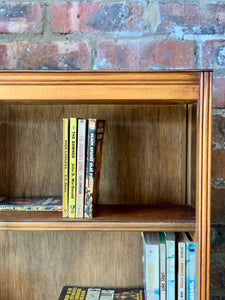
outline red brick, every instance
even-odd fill
[[[7,64],[7,45],[5,44],[0,44],[0,66],[8,65]]]
[[[193,68],[194,64],[194,43],[187,41],[180,41],[150,42],[122,41],[117,42],[110,40],[106,40],[98,43],[97,48],[97,52],[96,69],[138,69],[147,70],[153,68],[159,69],[168,68]]]
[[[138,52],[138,45],[132,42],[128,42],[120,41],[116,42],[111,40],[105,40],[103,41],[98,43],[97,48],[98,52],[97,53],[97,57],[96,68],[99,69],[117,69],[115,70],[122,69],[138,69],[138,56],[137,58]]]
[[[213,108],[225,108],[225,78],[214,78],[213,81]]]
[[[221,178],[225,179],[225,150],[219,150],[217,149],[212,151],[212,179]]]
[[[153,52],[154,58],[154,63],[158,65],[163,67],[174,68],[182,68],[186,69],[193,68],[194,66],[194,43],[191,41],[177,41],[169,40],[165,42],[161,42],[154,44],[154,48]]]
[[[225,65],[225,40],[211,40],[203,43],[202,50],[202,67],[205,68],[213,68],[224,67]]]
[[[162,20],[161,25],[158,29],[158,31],[170,33],[181,34],[224,34],[225,16],[225,5],[214,5],[216,4],[205,5],[204,7],[197,4],[187,4],[172,3],[168,4],[160,4],[160,12]]]
[[[213,288],[225,288],[225,263],[223,260],[220,260],[216,261],[211,261],[210,276],[210,287]]]
[[[224,216],[225,218],[225,189],[219,189],[213,188],[211,192],[211,211],[212,217],[219,216]],[[225,249],[225,246],[224,247]]]
[[[142,43],[139,47],[140,51],[139,60],[139,69],[148,69],[152,67],[162,69],[166,68],[175,69],[179,68],[183,69],[188,68],[194,68],[194,43],[190,41],[181,41],[167,40],[169,41],[158,42]]]
[[[65,33],[74,32],[82,32],[86,33],[93,32],[99,32],[132,31],[139,31],[143,24],[143,11],[144,13],[143,5],[136,3],[127,4],[126,2],[105,4],[98,2],[73,2],[72,4],[68,3],[54,3],[51,7],[51,27],[53,32]]]
[[[0,44],[0,50],[2,46],[3,51],[6,55],[5,63],[0,66],[4,69],[19,69],[23,70],[32,69],[59,69],[66,70],[87,69],[91,69],[91,64],[90,47],[87,42],[57,42],[50,44],[37,43],[19,42],[15,42],[11,44]],[[11,56],[14,63],[11,62]]]
[[[68,3],[55,3],[51,5],[51,26],[53,31],[56,32],[64,33],[68,33],[72,31],[72,26],[71,21],[72,23],[71,16],[71,12],[72,4]]]
[[[16,65],[17,57],[16,59],[17,49],[16,43],[0,43],[0,68],[1,70],[8,69],[16,69]]]
[[[217,144],[221,147],[220,148],[224,149],[225,143],[225,114],[219,113],[214,113],[212,117],[212,142]]]
[[[42,6],[37,3],[28,3],[20,4],[15,2],[9,3],[0,2],[0,7],[1,11],[0,22],[0,33],[18,33],[29,32],[38,33],[42,32]]]

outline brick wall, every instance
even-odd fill
[[[212,247],[211,262],[211,300],[225,300],[225,136],[225,1],[207,0],[186,0],[182,1],[164,0],[103,1],[74,1],[46,0],[32,1],[10,1],[0,2],[0,69],[41,69],[45,70],[54,69],[66,70],[81,69],[138,69],[142,70],[155,69],[181,69],[214,68],[213,109],[212,166],[212,234],[211,243]]]

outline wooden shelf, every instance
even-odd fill
[[[55,230],[59,231],[68,230],[82,231],[86,230],[97,231],[145,231],[149,230],[162,231],[195,231],[195,209],[189,206],[181,205],[166,206],[160,207],[161,206],[110,205],[99,205],[96,217],[92,219],[74,219],[62,218],[61,213],[57,212],[30,212],[26,211],[22,212],[0,212],[0,230],[22,230],[26,231],[33,230],[37,231],[46,230]],[[170,213],[172,208],[173,214]]]

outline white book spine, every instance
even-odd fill
[[[85,119],[78,119],[77,138],[77,172],[76,181],[77,179],[76,188],[76,217],[79,218],[83,218],[84,216],[84,194],[85,174],[85,164],[86,144],[86,125],[87,123]]]
[[[166,244],[162,243],[160,245],[160,300],[166,300],[166,265],[165,254],[166,248],[165,250],[165,245]]]
[[[183,242],[178,242],[178,300],[185,300],[185,282],[186,264],[186,254],[185,243]]]
[[[175,300],[175,243],[172,241],[168,241],[166,242],[167,252],[167,300]]]
[[[146,254],[146,293],[147,291],[146,299],[151,300],[159,300],[159,246],[157,245],[147,245]]]

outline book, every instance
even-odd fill
[[[131,300],[131,299],[136,300],[144,300],[144,290],[141,288],[132,288],[112,289],[92,288],[84,287],[68,286],[64,286],[61,292],[60,296],[58,300],[112,300],[116,299]]]
[[[5,197],[7,198],[1,197],[0,200],[0,210],[3,211],[57,211],[62,212],[63,208],[62,202],[62,198],[60,197]]]
[[[186,289],[185,285],[186,275],[186,246],[184,238],[182,233],[178,232],[179,233],[176,233],[178,253],[177,251],[178,262],[177,265],[178,266],[178,270],[177,283],[178,283],[177,290],[178,291],[177,298],[179,300],[185,300],[185,293]]]
[[[85,168],[86,148],[86,126],[87,120],[83,119],[78,119],[77,122],[77,164],[76,185],[76,217],[79,218],[83,218],[84,214],[84,194],[85,174]]]
[[[159,300],[159,233],[157,232],[144,232],[143,235],[143,240],[144,262],[144,287],[146,299],[151,300]]]
[[[69,152],[68,145],[69,147],[68,135],[69,125],[68,120],[69,119],[65,118],[63,120],[63,149],[62,154],[63,152],[62,159],[62,168],[63,172],[62,176],[63,180],[62,185],[62,192],[63,212],[63,217],[68,217],[68,174],[69,167],[68,166],[68,158]]]
[[[69,123],[69,215],[68,213],[69,218],[75,218],[75,212],[76,182],[76,150],[77,130],[77,119],[75,118],[70,118]]]
[[[85,178],[85,215],[84,213],[85,218],[92,218],[95,214],[96,205],[98,200],[99,191],[100,177],[101,164],[102,154],[103,139],[104,135],[105,121],[103,120],[92,119],[88,119],[88,123],[87,128],[88,126],[87,139],[86,169]]]
[[[166,300],[166,240],[165,233],[163,232],[159,232],[160,246],[160,300]]]
[[[167,275],[166,282],[167,300],[175,300],[175,242],[176,244],[175,233],[173,232],[167,232],[165,233],[166,237],[166,263]]]
[[[115,289],[114,292],[114,299],[120,300],[124,299],[125,300],[133,300],[131,299],[138,300],[144,300],[145,298],[144,293],[144,289],[142,288],[130,288],[128,289]]]
[[[186,300],[195,300],[195,266],[196,252],[196,248],[195,243],[191,238],[188,233],[182,233],[183,236],[186,244]]]

